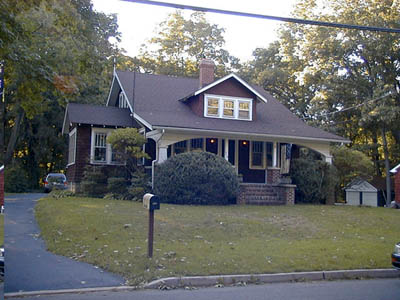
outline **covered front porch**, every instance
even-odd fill
[[[161,163],[170,157],[180,153],[194,151],[207,151],[223,157],[229,161],[243,183],[274,184],[281,182],[289,183],[281,178],[289,177],[290,159],[298,157],[299,146],[307,147],[323,155],[327,162],[331,163],[330,146],[329,142],[308,141],[292,138],[265,136],[267,135],[237,134],[230,132],[203,132],[188,130],[172,130],[160,129],[147,132],[146,136],[149,142],[146,145],[146,152],[151,156],[151,166]],[[150,160],[147,165],[150,166]]]

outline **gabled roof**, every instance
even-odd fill
[[[389,171],[392,173],[397,173],[398,170],[400,170],[400,164],[398,165],[391,170]]]
[[[153,128],[172,128],[197,131],[201,130],[232,133],[262,135],[268,137],[281,137],[334,142],[349,142],[347,139],[310,126],[296,116],[270,94],[260,87],[246,83],[246,87],[252,90],[254,94],[259,95],[268,103],[261,102],[257,103],[256,116],[253,121],[249,121],[209,118],[196,115],[187,104],[179,100],[184,99],[189,95],[193,95],[203,92],[212,85],[222,83],[217,81],[199,90],[199,79],[128,72],[129,71],[116,71],[115,75],[133,109],[134,117],[144,124],[143,120]],[[223,80],[238,80],[237,76],[232,74]]]
[[[360,178],[355,178],[351,183],[346,186],[345,191],[350,191],[369,192],[377,192],[377,190],[375,187],[365,180]]]
[[[124,109],[115,107],[111,107],[94,105],[83,104],[69,103],[67,106],[65,115],[64,120],[63,129],[62,133],[68,133],[69,123],[97,125],[104,126],[132,127],[135,123],[134,118],[132,117],[129,109]]]
[[[205,86],[190,94],[179,100],[185,101],[193,96],[196,96],[200,94],[205,92],[215,86],[231,78],[235,79],[239,82],[251,92],[256,95],[259,99],[265,103],[267,103],[267,100],[264,95],[261,94],[250,85],[235,74],[233,73],[232,73],[228,75]]]

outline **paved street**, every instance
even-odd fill
[[[83,288],[105,286],[116,286],[123,285],[124,281],[122,277],[107,273],[91,265],[75,261],[71,259],[53,254],[47,251],[44,242],[39,236],[39,229],[34,217],[34,206],[37,200],[44,196],[44,194],[25,194],[14,196],[6,197],[5,206],[5,275],[4,293],[23,291],[49,290],[62,289]]]
[[[358,280],[336,281],[313,282],[297,283],[281,283],[240,287],[211,288],[207,288],[195,290],[178,290],[162,291],[156,290],[94,293],[80,294],[68,294],[62,295],[25,297],[22,299],[27,300],[31,299],[40,300],[92,300],[102,299],[113,300],[181,300],[209,300],[213,299],[224,300],[264,300],[268,299],[289,300],[367,300],[391,300],[400,299],[400,279],[378,279],[376,280]]]

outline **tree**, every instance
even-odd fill
[[[75,0],[71,1],[51,0],[20,1],[0,0],[0,55],[5,61],[5,131],[6,151],[4,159],[7,164],[14,163],[22,164],[25,169],[40,168],[42,173],[58,165],[64,165],[65,148],[57,146],[66,142],[60,134],[62,124],[60,120],[67,102],[99,103],[104,100],[104,94],[109,87],[112,65],[110,58],[117,49],[109,42],[109,38],[114,37],[118,39],[116,17],[102,14],[94,11],[90,0]],[[33,176],[31,180],[37,185],[39,176],[28,172]],[[56,120],[49,119],[50,115]]]
[[[121,128],[113,131],[107,138],[107,143],[111,144],[113,151],[117,156],[120,161],[126,162],[126,166],[128,170],[132,175],[138,171],[138,160],[145,158],[150,158],[143,150],[143,146],[146,142],[146,138],[141,134],[140,134],[136,128]]]
[[[153,73],[180,76],[186,76],[193,77],[198,76],[198,65],[202,58],[207,58],[213,60],[216,64],[216,72],[217,76],[223,76],[230,70],[239,68],[239,59],[230,55],[228,51],[223,48],[225,43],[223,35],[225,30],[217,25],[208,23],[203,12],[196,12],[191,14],[188,20],[179,10],[169,16],[168,19],[160,23],[158,29],[158,33],[155,37],[151,38],[147,44],[142,46],[140,55],[136,58],[140,63],[141,71]]]
[[[345,146],[341,146],[339,147],[334,147],[332,151],[333,159],[333,164],[336,168],[337,172],[339,188],[342,189],[346,186],[353,180],[358,177],[368,180],[372,179],[373,171],[373,163],[363,152],[352,149]]]
[[[275,46],[274,63],[278,57],[279,66],[283,68],[285,76],[293,75],[294,79],[284,89],[289,95],[295,88],[301,103],[293,102],[288,96],[284,102],[311,124],[318,125],[330,131],[347,137],[374,160],[377,174],[385,170],[389,203],[391,194],[389,167],[391,158],[400,159],[399,148],[395,146],[400,143],[400,123],[393,121],[400,118],[400,36],[395,34],[296,24],[286,24],[281,28],[279,44]],[[400,6],[397,1],[365,0],[337,0],[331,1],[299,0],[294,13],[293,17],[330,22],[353,24],[371,26],[396,28],[400,17]],[[253,65],[266,60],[264,54],[271,55],[271,51],[263,52],[258,50],[259,57],[255,58]],[[273,78],[279,78],[272,72]],[[384,160],[384,166],[380,163]]]

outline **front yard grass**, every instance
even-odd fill
[[[147,258],[147,240],[148,212],[137,202],[72,197],[56,199],[51,196],[40,200],[36,208],[36,216],[48,248],[52,252],[93,264],[107,270],[124,276],[130,285],[139,285],[158,278],[174,276],[263,273],[368,268],[391,268],[390,255],[395,243],[399,241],[400,211],[395,209],[362,207],[301,205],[291,206],[183,206],[162,204],[160,210],[155,212],[154,251],[153,259]]]

